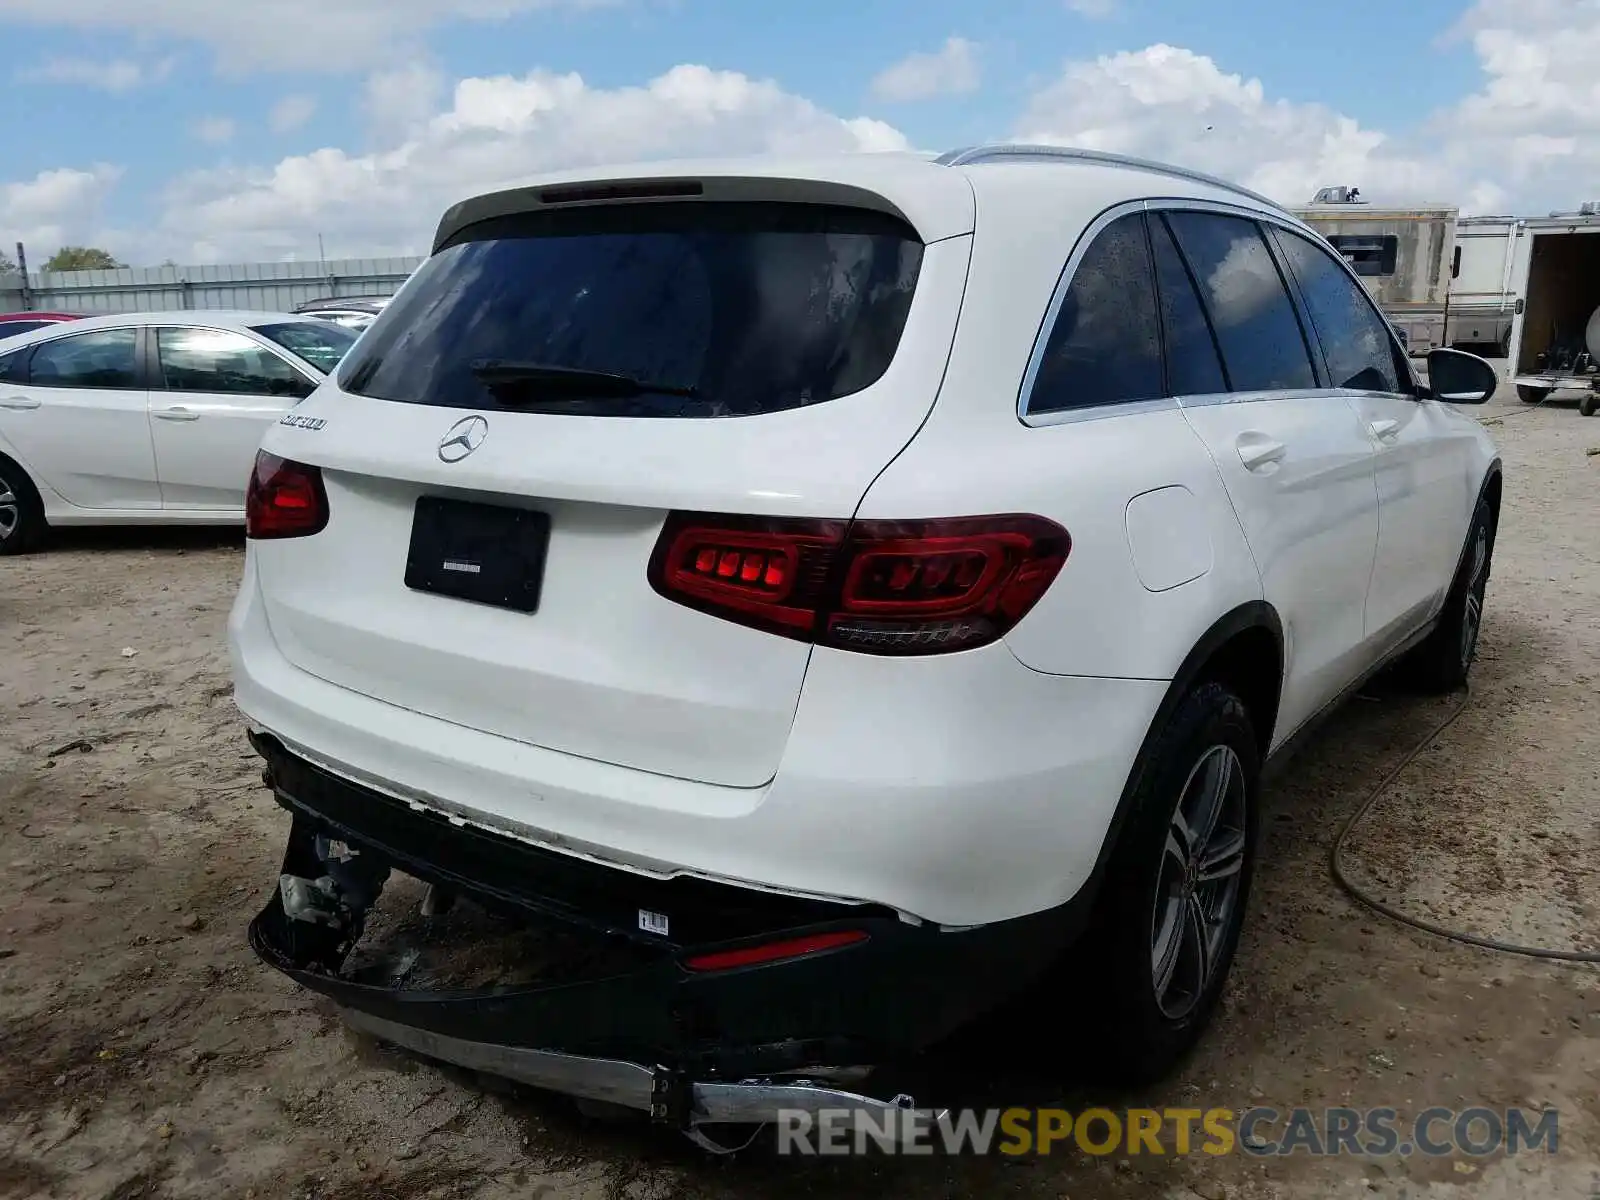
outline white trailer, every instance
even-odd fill
[[[1512,290],[1518,298],[1510,338],[1508,372],[1524,402],[1538,403],[1558,391],[1578,390],[1584,393],[1579,410],[1587,417],[1600,408],[1600,214],[1591,203],[1578,213],[1526,219],[1513,243]]]
[[[1516,247],[1524,223],[1513,216],[1476,216],[1458,219],[1456,230],[1456,268],[1449,287],[1449,306],[1445,339],[1447,345],[1489,358],[1508,358],[1519,296],[1513,286]]]

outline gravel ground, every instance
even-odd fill
[[[0,561],[0,1192],[0,1196],[317,1198],[540,1197],[958,1196],[1125,1197],[1600,1197],[1600,972],[1475,951],[1411,933],[1353,906],[1330,881],[1326,859],[1335,831],[1369,789],[1460,701],[1379,694],[1351,703],[1269,794],[1264,862],[1239,960],[1217,1026],[1177,1077],[1140,1096],[1093,1095],[1044,1049],[1086,1035],[1057,1021],[983,1032],[928,1071],[943,1093],[926,1100],[1244,1108],[1252,1105],[1553,1106],[1560,1111],[1560,1152],[1488,1160],[1171,1158],[790,1161],[764,1148],[721,1160],[649,1128],[589,1123],[556,1098],[519,1093],[416,1061],[346,1031],[334,1012],[254,961],[241,936],[275,874],[287,819],[262,790],[228,692],[223,625],[242,560],[237,535],[127,532],[68,536],[42,556]],[[1482,410],[1505,453],[1508,492],[1474,691],[1465,714],[1408,771],[1351,840],[1351,872],[1407,910],[1491,936],[1566,948],[1600,943],[1600,455],[1600,428],[1559,403],[1528,411],[1511,401]]]

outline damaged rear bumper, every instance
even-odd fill
[[[258,734],[252,740],[268,762],[268,781],[293,818],[279,886],[250,928],[251,946],[265,962],[340,1005],[350,1025],[421,1054],[579,1098],[637,1109],[676,1126],[772,1121],[780,1110],[906,1107],[906,1097],[882,1100],[805,1081],[804,1075],[827,1077],[829,1064],[881,1066],[904,1061],[1019,990],[1049,964],[1082,926],[1087,897],[1046,913],[961,931],[911,923],[877,906],[792,897],[703,879],[647,876],[547,850],[351,783]],[[472,988],[408,987],[405,977],[352,969],[352,953],[392,869],[464,898],[583,952],[556,958],[531,981]]]

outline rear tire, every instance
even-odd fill
[[[4,455],[0,455],[0,556],[22,554],[39,547],[48,529],[37,491],[19,465]]]
[[[1580,414],[1586,417],[1593,416],[1600,407],[1600,393],[1591,390],[1580,401],[1579,410]]]
[[[1260,754],[1249,712],[1240,699],[1218,683],[1204,683],[1192,690],[1173,713],[1139,775],[1129,820],[1115,848],[1093,926],[1081,951],[1085,969],[1074,979],[1091,1023],[1082,1028],[1092,1068],[1106,1081],[1126,1085],[1148,1083],[1166,1076],[1197,1042],[1215,1010],[1235,952],[1247,905],[1257,846]]]
[[[1435,630],[1401,663],[1401,673],[1406,681],[1424,692],[1446,694],[1465,686],[1475,657],[1492,557],[1495,530],[1493,515],[1486,500],[1479,501],[1469,528],[1465,551]]]
[[[1550,394],[1552,389],[1535,387],[1526,385],[1517,385],[1517,393],[1520,400],[1525,403],[1536,404],[1543,402]]]

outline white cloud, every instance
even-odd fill
[[[440,71],[426,62],[419,61],[371,74],[364,85],[362,107],[373,136],[380,141],[401,141],[424,124],[437,112],[445,94],[446,80]]]
[[[166,78],[174,64],[171,58],[148,64],[126,58],[101,61],[79,58],[52,58],[35,67],[24,68],[17,75],[21,81],[83,86],[115,93],[123,93]]]
[[[236,122],[230,118],[213,116],[196,120],[192,126],[192,132],[197,139],[208,144],[219,145],[229,142],[235,136],[237,129]]]
[[[921,100],[941,95],[969,93],[977,89],[980,79],[980,69],[974,43],[959,37],[950,37],[939,51],[913,53],[879,73],[871,82],[871,94],[882,100],[899,102]]]
[[[1113,15],[1117,10],[1117,0],[1065,0],[1065,4],[1068,9],[1091,19],[1104,19]]]
[[[1329,107],[1268,98],[1261,81],[1223,72],[1211,58],[1160,43],[1137,52],[1126,52],[1068,65],[1056,81],[1035,95],[1018,129],[1019,138],[1119,152],[1200,168],[1236,181],[1286,203],[1307,203],[1318,186],[1357,184],[1370,199],[1448,201],[1459,196],[1458,183],[1438,160],[1408,152],[1382,131],[1370,129]]]
[[[226,169],[189,174],[172,186],[154,256],[190,261],[238,261],[315,253],[317,233],[325,233],[330,256],[425,252],[438,217],[449,204],[474,193],[515,183],[542,170],[622,161],[691,156],[907,149],[906,139],[889,125],[867,118],[844,120],[769,81],[683,64],[640,87],[592,88],[580,76],[539,71],[523,76],[461,79],[446,107],[414,121],[407,136],[367,155],[330,147],[256,169]]]
[[[347,71],[393,61],[431,26],[447,21],[497,21],[540,10],[607,7],[622,0],[136,0],[0,0],[0,19],[92,30],[112,29],[206,43],[213,48],[221,65],[237,71],[268,67],[303,70]]]
[[[276,133],[286,133],[298,128],[306,123],[316,113],[317,101],[312,97],[301,94],[292,94],[282,98],[274,105],[269,114],[269,126]]]
[[[43,171],[29,180],[0,183],[0,246],[10,256],[14,242],[21,241],[29,248],[31,264],[36,267],[63,244],[95,244],[101,207],[121,176],[121,169],[107,164],[99,164],[87,170],[64,168]]]

